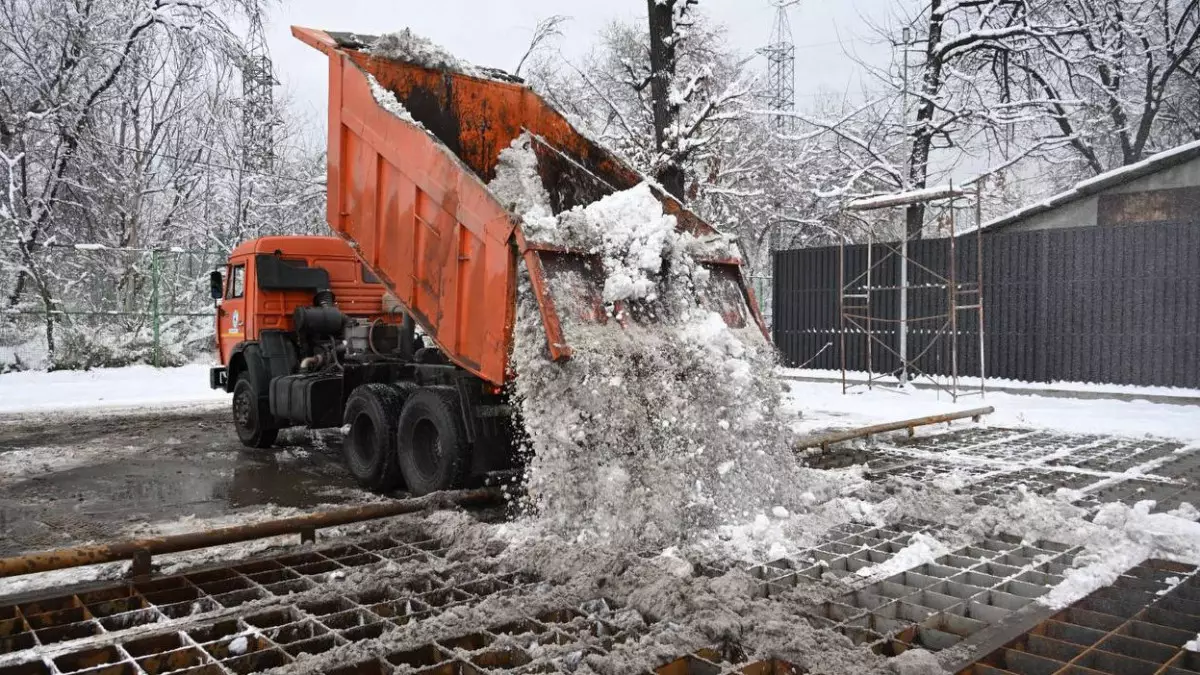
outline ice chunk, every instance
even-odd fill
[[[228,650],[231,654],[240,655],[246,653],[248,649],[248,640],[246,636],[239,636],[230,642],[228,646]]]

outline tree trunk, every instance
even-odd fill
[[[675,5],[680,0],[647,0],[649,23],[651,78],[651,92],[656,151],[659,157],[659,167],[656,173],[656,178],[666,191],[682,202],[685,198],[685,175],[671,146],[672,142],[667,135],[668,130],[674,126],[679,114],[679,106],[670,102],[670,88],[676,72],[676,50],[673,38],[675,30],[674,21]]]
[[[932,121],[936,111],[935,100],[942,87],[942,71],[944,64],[937,48],[942,39],[944,17],[941,12],[942,0],[930,0],[930,11],[924,68],[922,72],[921,97],[918,102],[915,128],[912,132],[912,144],[908,158],[909,190],[919,190],[928,187],[929,158],[932,144]],[[906,235],[911,239],[922,239],[926,207],[925,203],[915,203],[906,208]]]

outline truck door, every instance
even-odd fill
[[[218,314],[218,338],[220,349],[221,363],[227,365],[234,347],[245,340],[246,330],[246,281],[247,269],[246,260],[230,263],[227,268],[225,293]]]

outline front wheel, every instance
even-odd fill
[[[470,468],[470,447],[463,424],[461,407],[457,391],[447,387],[432,387],[419,389],[407,401],[400,417],[398,435],[399,464],[408,488],[413,495],[420,496],[438,491],[463,487]]]
[[[237,380],[233,394],[233,415],[236,432],[242,444],[250,448],[263,449],[271,447],[276,441],[278,429],[271,425],[271,417],[266,405],[260,400],[248,378],[244,376]]]

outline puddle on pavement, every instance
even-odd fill
[[[302,509],[344,503],[361,494],[341,463],[339,447],[317,446],[284,448],[267,451],[224,451],[123,458],[80,466],[36,476],[0,489],[0,543],[0,549],[29,550],[73,532],[79,538],[101,537],[131,523],[189,517],[208,518],[242,508],[269,505]]]

